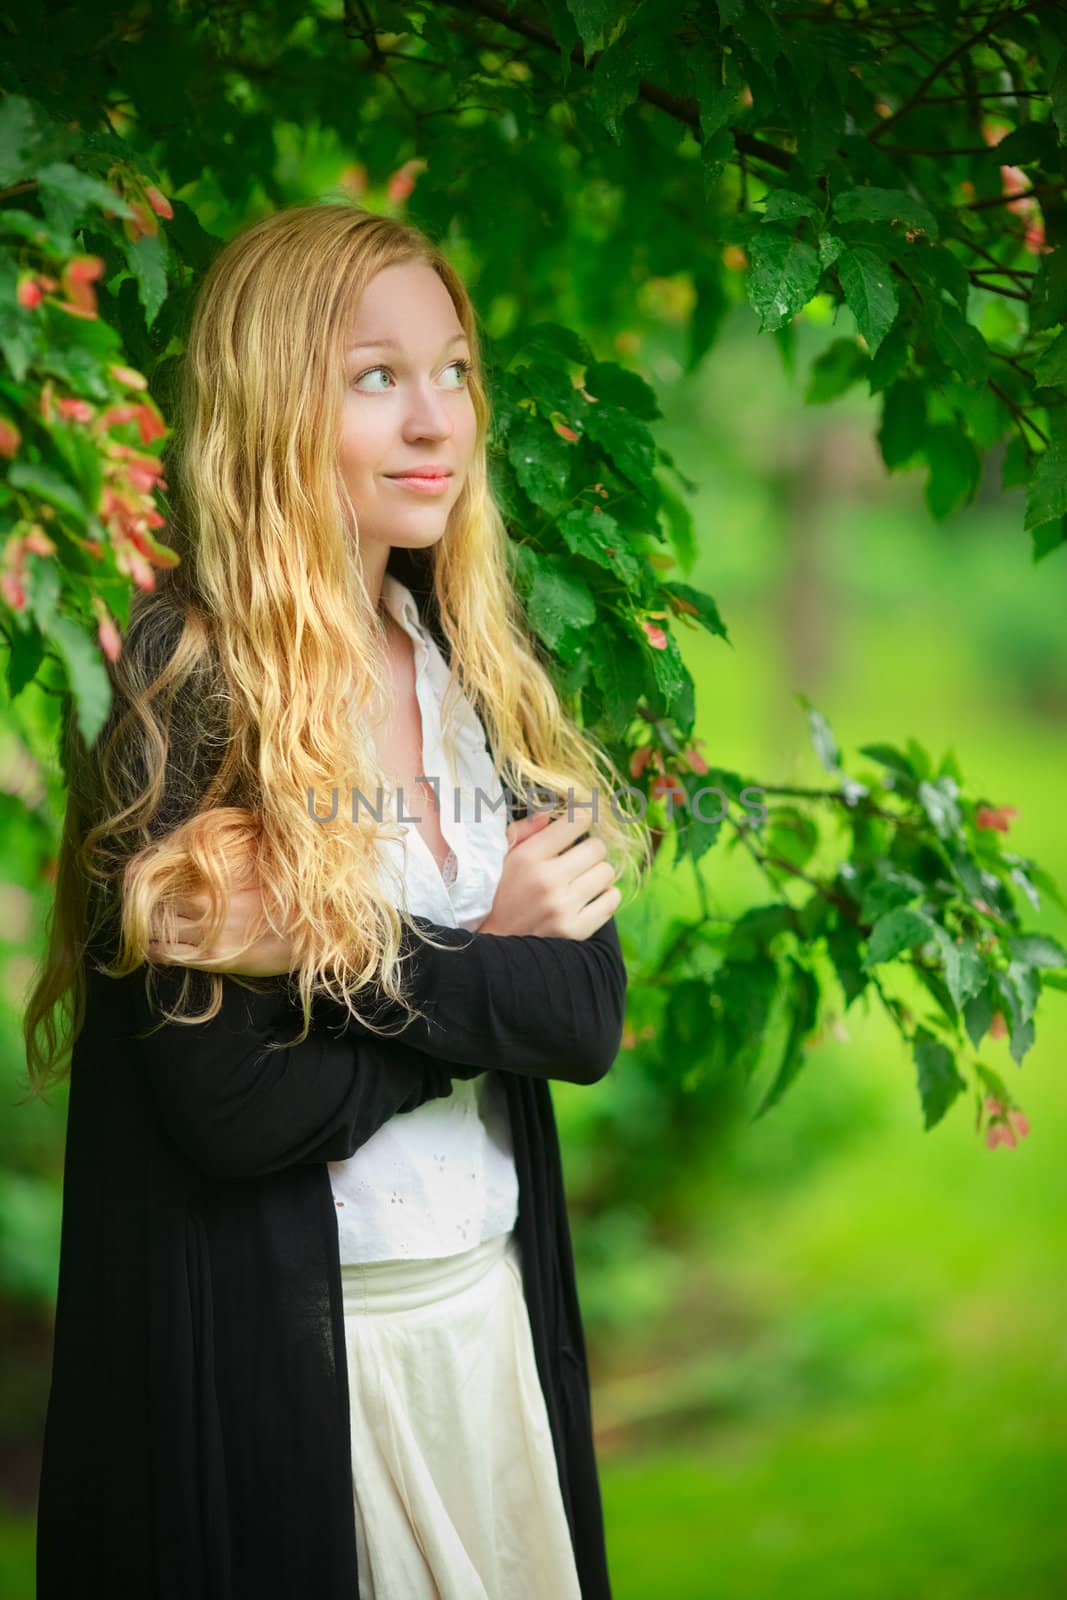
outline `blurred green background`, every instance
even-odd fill
[[[1067,1088],[1059,1066],[1067,1043],[1067,1005],[1047,992],[1037,1008],[1037,1044],[1017,1069],[1003,1040],[985,1042],[979,1055],[1015,1087],[1032,1127],[1016,1149],[984,1147],[965,1095],[933,1132],[924,1134],[912,1063],[881,1012],[862,1006],[828,1022],[799,1079],[766,1119],[748,1120],[764,1086],[748,1085],[691,1168],[684,1207],[660,1217],[589,1190],[598,1116],[625,1103],[627,1052],[595,1090],[555,1084],[591,1364],[610,1560],[616,1600],[765,1600],[785,1592],[828,1600],[980,1600],[1012,1594],[1038,1600],[1067,1593],[1067,1365],[1065,1265]],[[696,684],[704,757],[771,782],[827,785],[794,693],[804,691],[833,725],[847,766],[861,743],[918,738],[936,757],[952,746],[968,781],[993,804],[1017,807],[1009,847],[1037,858],[1067,890],[1067,727],[1066,564],[1060,556],[1032,566],[1019,493],[1001,494],[995,457],[976,505],[944,526],[930,520],[918,474],[887,479],[874,443],[875,405],[859,391],[828,409],[803,406],[803,373],[834,333],[815,303],[797,322],[797,377],[787,375],[774,340],[755,336],[749,310],[736,310],[702,371],[685,380],[667,324],[659,343],[624,351],[655,385],[667,418],[656,435],[699,486],[694,507],[701,556],[687,580],[715,595],[735,646],[678,630]],[[0,1399],[0,1593],[30,1597],[37,1452],[47,1386],[48,1306],[58,1253],[61,1098],[52,1109],[16,1105],[22,1063],[17,1021],[36,929],[19,892],[0,887],[4,961],[0,1063],[7,1098],[0,1197],[1,1314],[6,1355]],[[668,916],[696,908],[691,876],[663,851],[646,896],[619,919],[633,964]],[[703,861],[714,910],[730,916],[765,896],[746,856],[716,848]],[[1067,916],[1046,904],[1029,925],[1065,938]],[[19,788],[16,751],[0,744],[5,789]]]
[[[978,1055],[1011,1083],[1032,1124],[1018,1148],[988,1150],[973,1129],[973,1100],[963,1096],[939,1127],[924,1133],[911,1064],[880,1009],[857,1005],[823,1037],[784,1100],[759,1123],[747,1120],[765,1085],[756,1085],[690,1180],[688,1216],[668,1230],[634,1216],[630,1241],[597,1241],[575,1216],[582,1302],[593,1337],[594,1395],[613,1581],[619,1600],[670,1594],[674,1600],[761,1600],[787,1593],[831,1600],[978,1600],[1012,1593],[1033,1599],[1067,1594],[1067,1258],[1066,1083],[1067,1010],[1061,995],[1047,992],[1039,1005],[1037,1045],[1018,1069],[1004,1040],[986,1041]],[[668,420],[660,437],[700,487],[694,508],[701,554],[690,581],[716,595],[736,649],[687,633],[680,641],[697,684],[705,757],[774,782],[828,786],[793,693],[805,691],[831,722],[851,771],[860,744],[917,737],[936,757],[951,745],[975,791],[1019,811],[1008,839],[1067,885],[1067,568],[1031,565],[1020,494],[1002,494],[995,457],[975,506],[941,526],[923,505],[921,475],[886,479],[874,438],[876,406],[861,392],[829,409],[802,406],[803,375],[832,329],[798,318],[797,378],[787,376],[772,341],[754,337],[742,310],[695,380],[676,381],[669,354],[650,363]],[[767,895],[745,853],[712,851],[705,870],[714,909],[732,915]],[[626,914],[631,949],[668,914],[696,912],[689,875],[661,860],[645,908]],[[580,1183],[587,1090],[557,1092],[569,1178]],[[1067,917],[1046,903],[1034,923],[1062,937]]]

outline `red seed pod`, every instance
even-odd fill
[[[172,219],[174,214],[171,204],[156,186],[148,186],[145,190],[145,196],[153,210],[156,214],[168,220]]]

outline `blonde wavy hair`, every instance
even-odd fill
[[[376,876],[377,840],[393,831],[362,807],[327,824],[312,816],[311,796],[389,791],[369,733],[389,706],[384,625],[365,588],[358,548],[358,518],[338,467],[347,333],[361,294],[380,269],[420,261],[440,274],[470,344],[477,433],[474,460],[443,537],[426,552],[427,594],[452,662],[443,715],[446,746],[454,753],[456,695],[461,687],[483,717],[497,781],[514,792],[598,800],[590,832],[602,836],[625,899],[647,871],[652,853],[644,818],[617,817],[607,799],[628,786],[601,745],[566,714],[509,580],[507,529],[487,483],[486,439],[490,418],[474,310],[462,281],[432,242],[415,227],[344,201],[324,200],[280,210],[244,229],[218,252],[198,289],[183,360],[177,416],[165,459],[171,515],[164,536],[182,558],[150,591],[135,590],[120,658],[110,665],[112,714],[89,750],[65,706],[67,804],[47,946],[23,1019],[30,1087],[36,1094],[64,1074],[84,1019],[87,958],[109,977],[122,978],[148,963],[154,920],[165,941],[175,938],[174,898],[192,890],[208,893],[220,923],[229,887],[259,880],[268,924],[293,938],[289,996],[300,1003],[307,1038],[313,995],[326,995],[379,1032],[353,1002],[370,985],[414,1015],[401,983],[403,927],[414,927]],[[183,1009],[198,969],[187,968],[179,1002],[165,1019],[193,1023],[216,1016],[222,999],[222,975],[211,973],[208,1007],[194,1016]]]

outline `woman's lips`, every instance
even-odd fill
[[[450,475],[442,474],[432,476],[428,475],[406,474],[408,475],[386,475],[388,480],[398,485],[422,494],[440,494],[447,488],[451,480]]]

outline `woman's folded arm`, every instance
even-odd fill
[[[627,977],[613,917],[585,941],[534,936],[474,934],[416,917],[414,921],[447,946],[439,950],[406,932],[410,961],[409,997],[424,1011],[397,1035],[379,1036],[330,999],[316,996],[308,1039],[275,1051],[266,1046],[296,1037],[302,1020],[279,978],[262,994],[223,974],[221,1007],[214,1019],[200,1023],[162,1022],[161,1009],[175,1006],[186,967],[156,966],[157,1003],[150,1006],[143,968],[117,981],[95,973],[92,982],[127,987],[133,1027],[128,1043],[151,1088],[158,1114],[173,1144],[212,1177],[255,1177],[298,1163],[347,1159],[393,1116],[450,1093],[453,1081],[493,1069],[588,1084],[606,1075],[619,1050],[623,1025]],[[372,1013],[378,1027],[402,1022],[407,1010],[382,998]]]
[[[624,1023],[627,975],[614,916],[585,940],[527,935],[476,934],[414,917],[413,922],[449,947],[440,950],[404,932],[411,972],[406,994],[426,1014],[411,1021],[396,1038],[441,1061],[482,1070],[494,1069],[585,1084],[596,1082],[608,1072],[619,1051]],[[342,1018],[345,1036],[369,1034],[342,1006],[326,1000],[323,1013]],[[390,1026],[404,1019],[404,1007],[381,1000],[372,1014],[377,1025]]]
[[[127,986],[133,1031],[123,1044],[147,1079],[160,1122],[172,1144],[201,1170],[216,1178],[258,1177],[295,1164],[347,1159],[393,1116],[450,1093],[453,1077],[476,1075],[449,1071],[401,1041],[380,1042],[376,1036],[337,1035],[313,1025],[306,1040],[276,1051],[265,1048],[274,1041],[294,1038],[300,1029],[300,1014],[282,989],[259,994],[223,975],[221,1008],[215,1017],[202,1023],[160,1022],[161,1008],[148,1002],[144,967],[118,981],[94,974],[93,983]],[[185,968],[161,965],[155,969],[158,997],[169,1010],[175,1004]],[[111,1003],[102,991],[99,1004]]]

